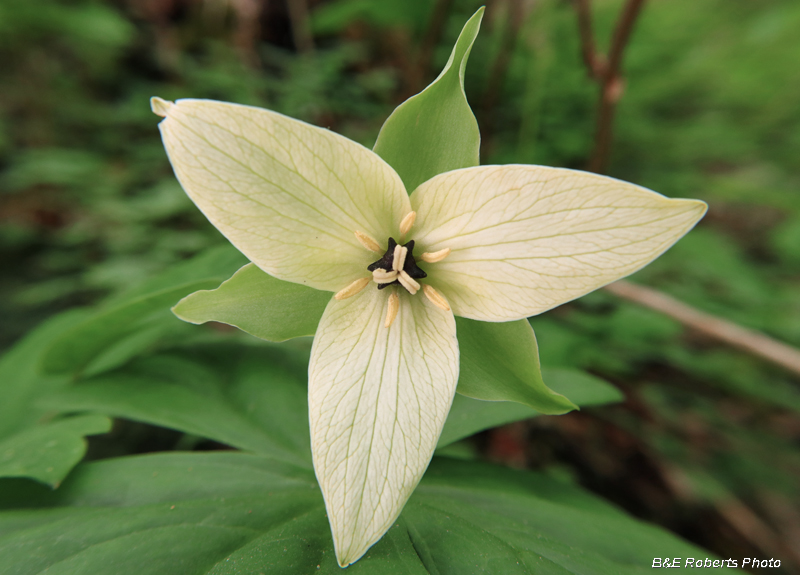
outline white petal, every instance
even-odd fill
[[[332,300],[324,313],[315,336],[309,368],[309,409],[314,467],[324,496],[338,560],[342,567],[355,562],[391,527],[428,465],[452,402],[458,377],[459,362],[455,323],[452,312],[439,309],[423,297],[410,295],[400,288],[400,310],[391,328],[384,327],[390,289],[368,289],[345,301]]]
[[[401,180],[394,170],[373,152],[337,134],[264,109],[205,100],[180,100],[170,106],[158,101],[154,109],[167,116],[160,126],[164,143],[177,176],[186,192],[215,226],[241,251],[261,269],[278,278],[329,291],[339,291],[360,275],[367,276],[366,266],[376,259],[356,238],[355,231],[362,232],[382,243],[399,232],[399,223],[410,210],[409,201]]]
[[[422,184],[412,195],[411,203],[418,215],[414,236],[419,253],[451,248],[452,252],[440,262],[423,266],[429,277],[425,281],[440,290],[449,302],[455,315],[486,321],[510,321],[534,315],[578,297],[636,271],[660,255],[695,225],[707,210],[702,201],[670,199],[649,190],[611,178],[573,170],[533,166],[511,165],[469,168],[441,174]]]

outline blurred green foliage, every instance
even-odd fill
[[[468,0],[452,0],[440,35],[433,27],[434,2],[334,0],[310,4],[315,51],[296,51],[283,3],[270,3],[252,35],[227,2],[0,0],[0,341],[5,348],[53,312],[114,296],[201,251],[225,242],[180,190],[169,168],[148,103],[149,96],[212,98],[262,106],[331,128],[370,147],[392,107],[429,81],[444,64],[462,25],[481,3]],[[710,203],[709,213],[698,229],[635,278],[707,311],[800,347],[800,41],[800,5],[794,0],[676,0],[646,3],[624,58],[625,91],[617,110],[610,174],[674,197],[698,197]],[[545,366],[582,368],[616,383],[629,397],[624,405],[556,418],[540,417],[525,430],[524,463],[578,480],[639,515],[656,520],[724,556],[759,553],[790,558],[800,532],[800,394],[797,377],[687,332],[672,320],[599,292],[532,320]],[[483,130],[483,163],[531,163],[582,168],[592,152],[597,89],[582,64],[574,9],[570,2],[557,0],[524,3],[521,23],[513,0],[491,1],[467,71],[466,92]],[[597,42],[605,50],[622,1],[598,0],[592,4]],[[484,436],[478,447],[497,459],[500,432]],[[435,39],[429,69],[414,67],[430,37]],[[508,69],[500,79],[494,75],[503,57],[508,57]],[[121,450],[98,443],[93,456]],[[518,34],[508,53],[507,37]],[[124,354],[107,365],[129,360]]]

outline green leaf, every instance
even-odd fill
[[[437,79],[420,93],[408,99],[395,109],[383,125],[373,150],[392,166],[400,176],[409,194],[420,184],[438,174],[456,169],[479,165],[480,134],[477,123],[467,101],[463,85],[465,68],[469,54],[479,30],[484,8],[480,8],[465,25],[454,47],[447,64]]]
[[[477,399],[492,401],[512,401],[520,403],[546,414],[562,414],[578,407],[564,396],[551,390],[542,379],[536,339],[532,328],[527,320],[502,323],[483,322],[456,317],[460,354],[460,376],[457,390],[460,394]]]
[[[214,440],[243,450],[266,454],[305,465],[310,461],[307,409],[307,352],[283,346],[261,345],[254,347],[218,343],[182,352],[163,353],[130,363],[123,369],[100,375],[42,398],[38,407],[65,413],[88,412],[123,418],[166,427]],[[438,443],[440,447],[488,428],[541,414],[527,405],[505,401],[481,401],[457,395]],[[543,373],[557,392],[569,392],[580,406],[600,405],[620,400],[620,392],[602,380],[576,370],[566,369],[548,369]]]
[[[217,345],[215,350],[199,347],[196,354],[162,354],[132,362],[123,370],[103,374],[43,398],[40,406],[63,412],[91,412],[138,421],[179,430],[248,451],[257,452],[307,466],[310,460],[306,394],[307,355],[303,354],[290,354],[288,350],[263,347],[251,349]],[[215,361],[214,354],[224,357],[224,361]]]
[[[44,349],[72,326],[86,317],[86,312],[81,310],[72,310],[53,317],[41,324],[16,344],[0,358],[0,431],[0,439],[35,423],[44,413],[32,405],[37,396],[46,394],[66,383],[67,378],[48,376],[39,373],[39,366]]]
[[[106,417],[90,415],[70,418],[44,424],[29,428],[0,442],[0,477],[29,477],[56,488],[75,465],[82,459],[86,449],[86,442],[84,436],[108,432],[111,427],[111,421]]]
[[[504,401],[481,401],[457,394],[436,448],[441,448],[483,430],[521,420],[533,418],[543,414],[526,405]],[[597,406],[621,401],[624,397],[620,391],[605,381],[578,370],[562,368],[544,368],[541,373],[555,391],[570,396],[575,403],[581,407]]]
[[[196,324],[215,321],[234,326],[252,335],[269,341],[278,342],[296,337],[314,335],[320,319],[331,297],[331,293],[274,278],[251,263],[243,267],[216,289],[195,292],[181,300],[172,310],[175,315],[185,321]]]
[[[42,368],[49,373],[74,373],[84,370],[105,352],[113,353],[115,345],[125,343],[126,339],[146,328],[155,328],[156,340],[161,334],[161,330],[168,330],[172,318],[166,311],[180,299],[190,293],[199,289],[215,287],[244,263],[244,257],[229,246],[211,250],[147,282],[124,297],[115,299],[103,306],[94,314],[65,333],[53,343],[43,358]],[[107,362],[106,369],[123,362],[141,351],[143,346],[134,341],[134,345],[127,346],[117,353],[113,363]],[[152,343],[152,337],[144,343]]]
[[[17,508],[0,513],[0,557],[14,575],[82,573],[105,573],[112,564],[115,575],[283,573],[342,573],[335,559],[324,505],[312,471],[258,456],[234,453],[175,453],[121,458],[79,466],[58,491],[34,490],[11,492],[14,483],[5,483],[0,490],[0,506]],[[496,573],[566,573],[626,575],[640,573],[651,565],[653,557],[709,556],[707,552],[686,543],[667,532],[626,516],[623,512],[576,487],[542,475],[436,457],[393,529],[346,572],[355,574]]]

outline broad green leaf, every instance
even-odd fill
[[[82,371],[106,352],[114,354],[116,345],[131,343],[127,338],[133,338],[133,344],[116,349],[114,361],[103,367],[110,367],[132,357],[142,350],[142,342],[136,340],[136,333],[146,329],[153,329],[152,335],[157,337],[175,323],[167,310],[183,297],[197,290],[216,287],[244,263],[244,257],[228,246],[211,250],[149,281],[123,298],[117,298],[102,307],[90,317],[74,326],[53,343],[44,356],[42,366],[47,373],[73,373]],[[152,343],[152,339],[145,338],[144,344]]]
[[[167,353],[132,362],[122,369],[95,377],[40,399],[38,408],[66,412],[91,412],[163,426],[207,438],[248,451],[277,454],[289,459],[308,461],[310,457],[307,412],[307,354],[281,346],[244,347],[234,344],[197,345],[193,351]],[[510,397],[517,397],[513,389],[499,401],[474,400],[457,394],[438,443],[439,447],[491,427],[536,416],[542,413],[522,403],[512,403]],[[620,393],[607,383],[576,369],[543,369],[544,378],[556,392],[570,395],[579,406],[599,405],[620,399]],[[524,390],[525,380],[509,374],[509,366],[503,363],[501,339],[496,345],[494,355],[485,349],[470,355],[491,363],[498,371],[490,373],[483,369],[462,369],[463,381],[482,389],[484,377],[499,377],[489,391],[504,390],[516,381]],[[513,325],[511,341],[522,342],[528,347],[515,351],[513,342],[508,350],[529,361],[537,353],[532,334],[522,326]],[[457,319],[475,326],[474,342],[486,336],[481,327],[496,328],[500,325]],[[476,364],[462,355],[462,363]]]
[[[86,442],[83,436],[104,433],[111,429],[111,421],[104,416],[91,415],[68,418],[39,425],[27,429],[0,441],[0,477],[29,477],[56,488],[75,465],[82,459],[86,449]]]
[[[457,390],[460,394],[477,399],[491,401],[511,401],[524,404],[544,414],[562,414],[578,407],[564,396],[549,389],[542,379],[536,339],[532,328],[527,320],[502,323],[481,322],[458,317],[456,322],[460,351],[460,376]]]
[[[103,303],[109,306],[115,306],[189,283],[219,277],[228,278],[237,270],[247,263],[247,259],[237,250],[228,243],[208,249],[188,260],[174,266],[111,298]]]
[[[526,405],[505,401],[481,401],[457,394],[437,446],[440,448],[483,430],[520,420],[533,418],[543,414]],[[622,393],[613,386],[602,380],[579,370],[560,368],[542,368],[542,375],[552,389],[569,397],[581,408],[617,402],[623,399]]]
[[[181,300],[172,310],[174,314],[184,321],[196,324],[215,321],[234,326],[252,335],[269,341],[280,342],[294,337],[314,335],[321,316],[331,298],[330,293],[294,283],[279,280],[267,274],[251,263],[243,267],[216,289],[195,292]]]
[[[32,331],[5,353],[0,360],[0,424],[0,439],[36,422],[44,413],[32,405],[37,396],[46,394],[66,383],[67,378],[43,375],[38,371],[41,358],[47,346],[76,323],[82,321],[88,314],[82,310],[72,310],[53,317],[43,323]]]
[[[0,513],[0,556],[9,575],[106,573],[111,564],[115,575],[230,575],[246,573],[294,574],[299,573],[339,574],[322,499],[312,471],[259,456],[235,453],[173,453],[106,460],[80,466],[57,491],[26,489],[9,481],[0,486]],[[540,475],[476,463],[436,457],[396,524],[348,573],[356,575],[459,573],[631,575],[649,570],[653,557],[707,557],[708,552],[688,544],[665,531],[632,518],[580,488]]]
[[[468,104],[463,85],[465,70],[469,54],[479,30],[484,9],[480,8],[465,25],[456,43],[445,67],[436,80],[420,93],[408,99],[395,109],[383,125],[373,150],[391,165],[400,176],[409,194],[420,184],[438,174],[456,169],[479,165],[480,135],[477,122]]]
[[[308,357],[301,353],[296,357],[283,350],[263,347],[238,349],[225,346],[215,349],[198,348],[197,355],[175,353],[158,355],[133,362],[123,370],[102,374],[43,398],[39,403],[42,407],[65,412],[90,412],[128,419],[171,428],[214,440],[240,449],[266,454],[307,466],[310,461],[305,376]],[[215,354],[227,356],[227,362],[204,361]]]

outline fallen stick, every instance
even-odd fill
[[[606,290],[622,298],[660,312],[699,332],[736,348],[780,366],[800,376],[800,350],[774,339],[759,332],[745,328],[726,320],[698,310],[670,296],[651,288],[621,280],[604,287]]]

